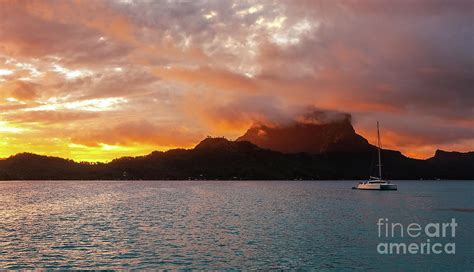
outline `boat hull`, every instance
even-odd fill
[[[376,184],[368,183],[360,183],[362,184],[358,184],[355,188],[354,186],[353,189],[362,190],[396,190],[398,189],[396,184],[384,183],[380,184],[374,183]]]

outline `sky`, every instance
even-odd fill
[[[466,151],[474,151],[474,0],[441,1],[407,0],[395,1],[373,0],[357,1],[345,0],[229,1],[225,0],[135,1],[131,0],[113,1],[13,1],[0,0],[0,157],[4,158],[20,152],[30,152],[73,159],[79,161],[108,161],[116,157],[144,155],[154,150],[166,150],[179,147],[191,148],[206,136],[224,136],[232,140],[241,135],[253,124],[283,125],[313,109],[351,113],[356,132],[375,143],[375,120],[381,121],[383,146],[416,158],[432,157],[436,149]]]

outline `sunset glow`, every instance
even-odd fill
[[[462,0],[448,7],[437,1],[391,2],[392,8],[386,9],[377,1],[234,1],[85,1],[0,1],[0,159],[25,151],[83,161],[109,161],[117,157],[145,155],[155,150],[192,147],[208,135],[235,138],[241,135],[254,123],[282,124],[288,120],[294,120],[309,107],[351,113],[356,132],[375,143],[375,120],[381,120],[385,148],[400,150],[407,156],[425,158],[432,156],[436,149],[474,151],[474,77],[473,72],[472,9],[464,7]]]

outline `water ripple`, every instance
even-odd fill
[[[450,215],[449,211],[464,211],[455,215],[463,225],[472,227],[473,221],[470,209],[458,208],[439,211],[445,207],[472,207],[472,186],[453,191],[445,196],[439,188],[418,188],[414,186],[406,193],[402,190],[393,194],[379,194],[372,192],[356,192],[349,189],[351,184],[347,182],[325,182],[245,181],[233,182],[203,181],[59,182],[32,181],[28,182],[0,182],[0,269],[161,269],[262,269],[266,270],[309,269],[341,269],[351,267],[357,269],[396,270],[432,268],[435,264],[442,268],[454,262],[462,268],[471,265],[469,257],[463,251],[469,252],[472,233],[460,230],[459,253],[451,259],[423,257],[406,259],[404,265],[394,267],[375,251],[377,240],[375,225],[377,218],[389,216],[402,222],[422,219],[439,221]]]

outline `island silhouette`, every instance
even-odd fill
[[[234,141],[219,137],[208,137],[191,149],[175,149],[164,152],[156,151],[144,156],[119,158],[107,163],[76,162],[72,160],[26,153],[21,153],[0,161],[0,180],[188,180],[235,180],[319,180],[366,179],[372,174],[371,169],[375,171],[375,155],[376,147],[372,145],[364,138],[356,133],[351,123],[350,114],[339,119],[322,122],[297,122],[283,126],[256,125],[249,129],[245,134]],[[432,158],[423,160],[406,157],[401,152],[392,150],[382,150],[384,165],[384,179],[474,179],[474,152],[449,152],[438,150]]]

